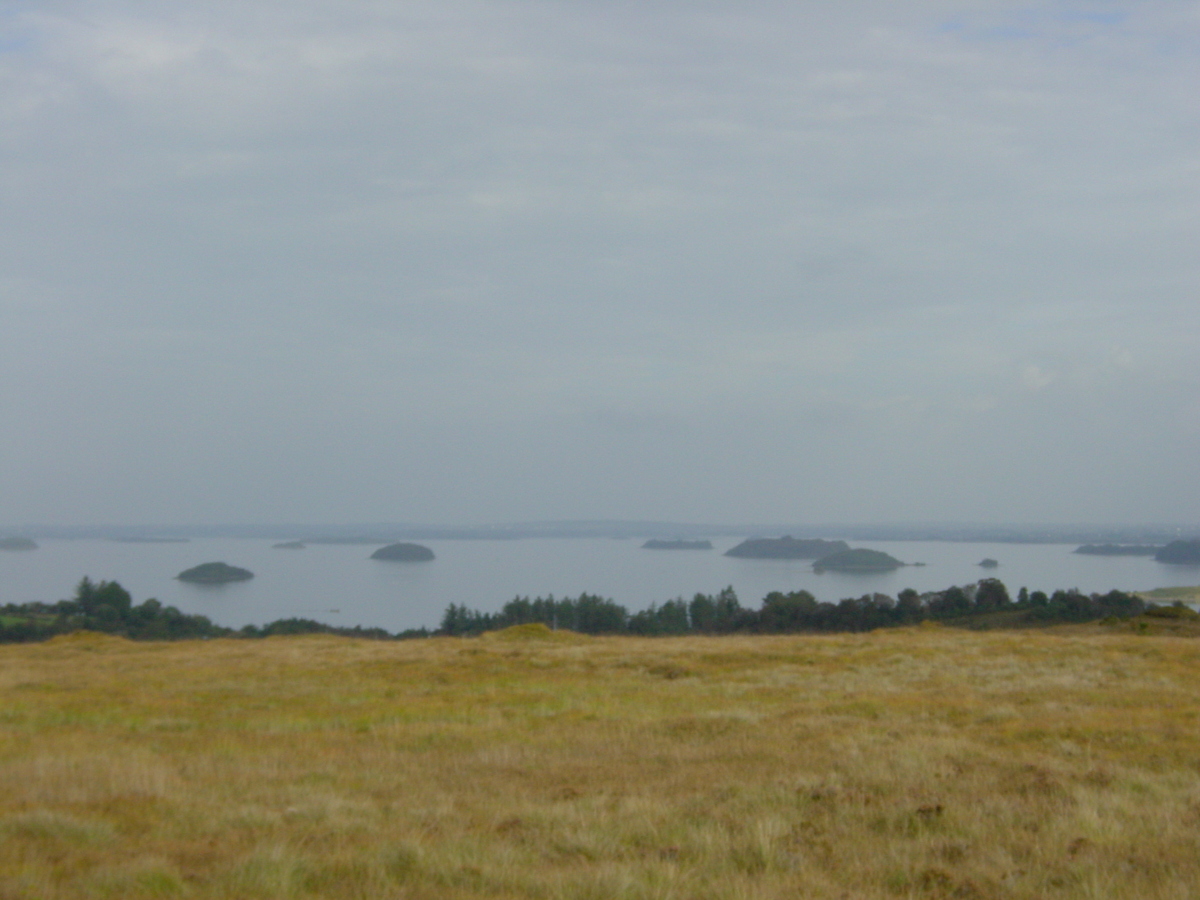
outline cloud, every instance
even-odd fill
[[[1023,368],[1021,375],[1022,382],[1026,388],[1032,391],[1041,391],[1053,384],[1057,379],[1057,373],[1044,370],[1035,364],[1029,364]]]
[[[0,458],[19,518],[62,518],[78,494],[57,479],[80,460],[66,438],[81,420],[109,446],[116,516],[171,519],[199,496],[213,518],[273,518],[258,489],[265,461],[303,446],[316,497],[356,487],[373,516],[386,518],[390,495],[408,517],[539,518],[538,466],[579,471],[571,502],[603,504],[611,515],[666,517],[703,501],[654,492],[637,441],[649,441],[683,482],[718,483],[733,465],[749,472],[702,517],[777,518],[792,506],[777,485],[801,451],[831,478],[804,491],[810,506],[834,516],[853,493],[859,515],[936,483],[937,464],[975,485],[995,462],[970,436],[1002,423],[1014,439],[1039,442],[1042,473],[1068,471],[1077,445],[1043,441],[1044,432],[1136,421],[1192,446],[1174,411],[1195,372],[1200,329],[1194,237],[1200,189],[1194,104],[1195,9],[1158,1],[1134,7],[870,2],[851,7],[423,2],[348,6],[331,3],[92,4],[67,1],[19,7],[3,21],[18,42],[0,55],[0,273],[0,374],[12,388],[0,411],[25,423]],[[439,488],[378,491],[377,467],[385,457],[421,466]],[[588,480],[625,464],[640,474],[619,502]],[[1052,515],[1045,490],[1010,496],[1018,519]],[[170,496],[137,488],[142,471],[163,482],[178,468],[198,473]],[[1141,464],[1157,478],[1183,477],[1181,458],[1157,449]],[[497,478],[519,484],[487,510],[469,506]],[[848,459],[886,475],[861,494]],[[1133,496],[1124,507],[1132,518],[1160,518]],[[1107,462],[1116,472],[1131,464],[1114,450]]]
[[[1134,356],[1129,350],[1117,347],[1112,349],[1112,359],[1113,365],[1122,370],[1128,371],[1132,371],[1135,366]]]

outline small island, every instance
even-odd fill
[[[977,564],[980,567],[989,569],[996,568],[1000,565],[997,560],[990,558],[985,558]]]
[[[297,540],[293,541],[290,541],[273,544],[271,549],[299,550],[306,549],[306,545],[302,541]]]
[[[1200,539],[1173,541],[1161,549],[1155,554],[1154,559],[1159,562],[1184,565],[1200,565]]]
[[[421,545],[410,543],[394,543],[380,548],[370,555],[371,559],[391,561],[414,562],[429,561],[435,558],[434,553],[428,548]]]
[[[777,539],[763,538],[748,539],[723,554],[730,557],[768,559],[818,559],[849,550],[848,544],[841,540],[831,541],[820,539],[797,539],[790,536],[785,536]]]
[[[176,576],[176,580],[198,584],[219,584],[249,580],[255,575],[247,569],[231,566],[223,562],[209,562],[187,569]]]
[[[642,549],[659,550],[712,550],[713,546],[710,540],[685,540],[679,539],[675,540],[649,539],[642,545]]]
[[[0,550],[20,551],[33,550],[38,549],[36,542],[31,539],[23,537],[9,537],[0,539]]]
[[[1163,547],[1156,545],[1135,545],[1106,543],[1108,544],[1085,544],[1072,551],[1077,554],[1105,556],[1155,556]]]
[[[890,571],[904,566],[905,564],[884,552],[861,548],[859,549],[849,549],[820,558],[813,565],[814,571],[818,573],[826,571],[853,572],[877,572]]]

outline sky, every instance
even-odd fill
[[[0,522],[68,524],[358,522],[476,523],[593,519],[753,522],[1197,523],[1200,512],[1200,3],[1190,0],[1107,2],[637,2],[586,0],[205,0],[0,0]]]

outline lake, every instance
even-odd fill
[[[305,550],[275,550],[269,540],[217,538],[177,543],[123,543],[99,539],[40,540],[38,550],[0,552],[0,604],[58,600],[72,596],[80,577],[119,581],[139,603],[149,597],[232,628],[289,617],[311,618],[335,625],[381,627],[390,631],[437,626],[450,603],[493,612],[515,596],[576,596],[583,591],[612,599],[633,611],[680,596],[715,592],[732,585],[744,606],[757,608],[767,592],[805,589],[824,602],[880,591],[893,596],[908,586],[922,592],[994,577],[1001,579],[1014,597],[1021,586],[1049,593],[1058,588],[1077,588],[1087,593],[1200,584],[1200,567],[1164,565],[1145,557],[1098,557],[1071,553],[1077,545],[865,541],[851,544],[886,551],[900,560],[927,564],[880,574],[813,573],[810,562],[738,559],[721,555],[740,539],[714,540],[714,551],[654,551],[641,549],[641,540],[551,538],[498,541],[425,541],[438,558],[428,563],[393,563],[368,559],[375,546],[310,544]],[[189,585],[173,579],[182,570],[208,561],[222,561],[254,571],[252,581],[218,586]],[[986,570],[977,565],[984,557],[999,560],[999,568]]]

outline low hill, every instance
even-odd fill
[[[874,572],[895,570],[906,564],[884,552],[862,548],[844,550],[821,558],[813,564],[814,571]]]
[[[1200,604],[1200,585],[1194,586],[1175,586],[1158,588],[1146,591],[1138,592],[1138,596],[1148,601],[1180,601],[1193,604]]]
[[[1155,554],[1155,560],[1164,563],[1190,565],[1200,565],[1200,539],[1174,541],[1165,546]]]
[[[0,539],[0,550],[21,551],[38,549],[37,543],[31,539],[23,537],[9,537]]]
[[[1131,544],[1085,544],[1072,551],[1077,554],[1107,556],[1153,556],[1163,548],[1157,545]]]
[[[673,540],[651,539],[642,544],[642,549],[661,550],[711,550],[713,546],[710,540]]]
[[[417,544],[400,542],[387,545],[378,549],[369,558],[378,560],[412,562],[433,560],[436,555],[428,548]]]
[[[767,538],[756,538],[748,539],[723,554],[731,557],[769,559],[818,559],[836,553],[849,550],[849,545],[840,540],[831,541],[822,539],[797,539],[790,536],[775,539]]]
[[[184,537],[135,536],[116,536],[108,539],[116,543],[137,544],[165,544],[188,543],[191,539]]]
[[[209,562],[188,569],[175,576],[178,580],[191,583],[206,584],[217,584],[244,581],[254,578],[254,574],[249,570],[229,565],[223,562]]]

